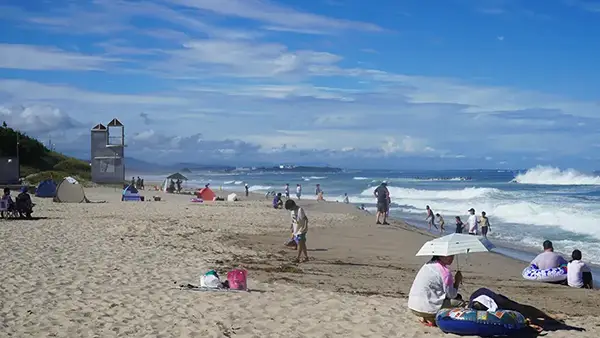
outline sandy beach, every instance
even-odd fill
[[[85,189],[89,200],[107,200],[101,204],[60,204],[34,197],[36,216],[46,218],[34,221],[2,220],[0,226],[2,245],[0,249],[0,315],[2,336],[21,337],[454,337],[419,324],[406,305],[408,292],[416,272],[427,258],[413,256],[430,235],[399,222],[386,226],[375,226],[373,217],[349,205],[300,201],[310,219],[308,242],[310,262],[297,265],[290,262],[294,253],[281,245],[287,237],[290,222],[288,211],[271,209],[269,200],[257,194],[247,200],[235,202],[189,203],[190,196],[141,191],[149,200],[153,194],[164,197],[160,202],[121,202],[119,189],[98,187]],[[520,276],[524,263],[491,253],[460,257],[460,266],[465,278],[461,293],[466,297],[479,287],[491,288],[519,302],[532,305],[573,327],[547,327],[546,337],[598,337],[600,333],[600,296],[598,292],[524,281]],[[177,287],[183,283],[199,284],[200,275],[213,267],[222,273],[233,267],[243,267],[249,270],[249,293],[189,291]]]

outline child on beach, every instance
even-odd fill
[[[285,209],[291,211],[292,227],[295,242],[297,243],[298,253],[297,257],[296,262],[305,262],[309,260],[307,252],[306,239],[306,235],[308,231],[308,219],[305,213],[303,208],[299,207],[293,200],[287,200],[285,203]]]
[[[445,222],[443,217],[438,213],[436,213],[437,220],[440,227],[440,233],[444,233],[445,229],[444,224],[445,226]]]
[[[296,191],[296,195],[298,200],[300,200],[301,199],[302,189],[301,185],[299,184],[297,184]]]
[[[455,218],[456,224],[456,228],[455,233],[461,233],[463,232],[464,224],[461,219],[460,216],[456,216]]]
[[[567,282],[570,287],[579,288],[593,289],[593,279],[592,274],[590,269],[582,260],[582,254],[580,250],[574,250],[572,253],[572,260],[568,263],[567,268]]]
[[[282,195],[281,193],[277,193],[274,198],[272,204],[274,209],[279,209],[283,206]]]
[[[487,238],[487,234],[490,229],[491,231],[491,225],[490,227],[489,219],[486,215],[486,211],[482,211],[480,221],[479,219],[481,230],[481,232],[484,238]]]

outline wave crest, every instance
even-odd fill
[[[600,185],[600,176],[593,176],[581,173],[573,169],[561,170],[558,168],[543,166],[538,166],[528,170],[524,173],[519,174],[511,181],[520,184],[549,185]]]
[[[388,189],[392,198],[397,199],[435,200],[443,199],[452,200],[469,200],[483,197],[500,192],[498,189],[492,188],[477,188],[473,187],[456,190],[424,190],[408,188],[404,188],[389,186]],[[373,196],[373,190],[376,188],[371,188],[364,190],[361,194],[361,196]]]

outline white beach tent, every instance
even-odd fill
[[[234,193],[232,193],[227,196],[227,201],[231,202],[233,201],[237,201],[238,199],[237,195]]]
[[[56,189],[56,194],[54,198],[54,202],[65,203],[83,203],[87,201],[83,187],[74,179],[70,177],[68,177],[62,180],[58,185]]]

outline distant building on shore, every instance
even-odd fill
[[[115,183],[122,184],[126,182],[125,175],[124,152],[125,145],[124,134],[124,125],[117,119],[115,118],[106,125],[98,124],[91,129],[91,169],[92,181],[95,183],[103,183],[107,184]]]

